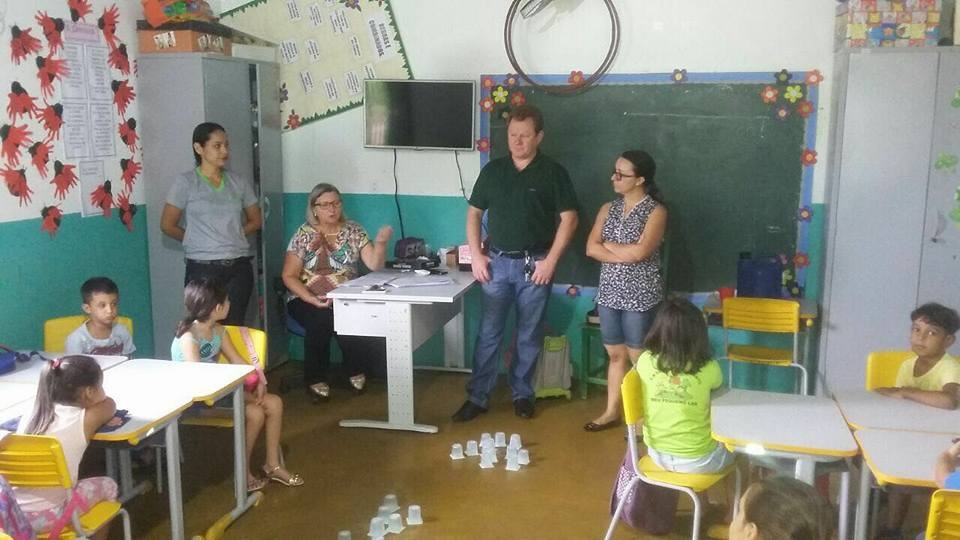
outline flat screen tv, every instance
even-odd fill
[[[474,139],[474,120],[476,105],[474,81],[393,80],[377,79],[367,79],[365,83],[364,112],[364,146],[375,148],[393,148],[467,150],[473,149]]]

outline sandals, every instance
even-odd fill
[[[366,379],[364,374],[362,373],[357,375],[349,377],[349,382],[353,390],[357,394],[361,394],[364,392]]]
[[[290,473],[286,471],[286,478],[277,473],[281,470],[281,465],[278,465],[267,471],[267,466],[264,466],[265,478],[263,479],[265,483],[269,480],[278,482],[289,487],[294,487],[303,485],[304,481],[300,475]]]
[[[327,383],[319,382],[308,386],[308,393],[312,395],[316,400],[320,400],[325,401],[329,400],[330,394],[330,387]]]
[[[251,493],[262,490],[268,483],[270,481],[266,478],[258,478],[247,479],[247,493]]]

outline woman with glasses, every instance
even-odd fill
[[[304,347],[304,377],[308,393],[317,399],[327,400],[330,395],[328,373],[331,338],[336,337],[344,357],[344,364],[352,389],[358,393],[364,390],[366,379],[361,361],[373,338],[353,336],[339,336],[334,333],[332,301],[325,294],[343,282],[358,277],[360,260],[369,270],[378,270],[384,266],[388,241],[393,233],[390,226],[381,227],[372,243],[362,225],[345,218],[339,190],[331,184],[320,183],[313,188],[308,197],[306,220],[293,235],[288,246],[281,277],[288,290],[288,312],[305,328]]]
[[[205,122],[196,126],[193,132],[192,145],[196,167],[178,176],[171,187],[161,217],[161,229],[163,233],[183,244],[186,261],[184,284],[205,278],[219,281],[227,290],[231,308],[223,324],[243,325],[254,282],[248,236],[262,228],[262,214],[251,181],[236,172],[225,169],[229,154],[229,142],[223,126],[212,122]]]
[[[667,212],[660,192],[654,181],[656,166],[652,157],[644,151],[632,150],[622,153],[616,161],[610,180],[617,198],[601,207],[587,241],[586,255],[602,263],[597,298],[602,340],[609,357],[606,409],[600,416],[584,425],[586,431],[599,431],[620,425],[621,406],[620,387],[624,376],[643,351],[643,342],[656,314],[656,309],[663,297],[659,249],[666,228]]]

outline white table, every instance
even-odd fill
[[[0,375],[0,381],[7,382],[18,382],[34,384],[38,382],[41,370],[46,362],[34,356],[29,362],[17,362],[14,371]],[[100,365],[102,370],[106,370],[128,360],[127,356],[93,355],[87,355],[95,359]],[[46,358],[54,358],[62,355],[58,353],[54,354],[48,353],[40,351],[40,354]]]
[[[333,300],[335,330],[338,334],[381,337],[386,337],[388,390],[388,421],[341,419],[339,426],[405,430],[432,433],[437,433],[438,426],[414,423],[413,351],[462,311],[462,297],[475,282],[471,272],[449,272],[452,283],[444,285],[398,288],[391,288],[385,293],[365,293],[366,285],[359,286],[353,281],[343,284],[326,295]],[[401,274],[385,271],[367,275],[360,279],[362,284],[378,281],[385,282]]]
[[[715,439],[736,451],[753,455],[767,455],[785,457],[796,460],[795,477],[811,484],[814,480],[813,462],[833,462],[857,456],[859,449],[835,402],[828,398],[737,389],[721,389],[712,400],[712,432]],[[846,538],[847,526],[847,510],[849,503],[849,472],[845,470],[841,473],[838,529],[840,538]]]
[[[855,389],[842,389],[833,393],[834,397],[847,421],[855,429],[881,429],[941,433],[956,433],[960,428],[960,410],[946,410],[933,407],[909,400],[886,396],[860,388]]]
[[[243,404],[243,380],[253,370],[251,366],[220,364],[178,363],[166,360],[135,359],[116,364],[105,370],[103,385],[106,394],[115,400],[117,407],[128,411],[131,420],[115,431],[95,434],[94,441],[135,444],[164,429],[168,455],[167,467],[171,530],[171,539],[180,540],[184,539],[183,507],[181,485],[178,420],[181,414],[196,402],[211,402],[232,392],[234,399],[234,430],[234,464],[236,505],[224,519],[233,520],[258,501],[262,494],[258,493],[248,496],[246,489],[245,416]],[[36,391],[36,383],[0,381],[0,389],[17,388],[28,389],[29,397],[6,407],[0,406],[0,422],[30,412]],[[128,495],[133,488],[128,463],[121,463],[121,493]],[[121,452],[121,461],[129,460],[128,454]],[[0,390],[0,395],[8,395]]]
[[[870,429],[859,430],[854,434],[863,454],[864,463],[861,467],[861,476],[855,523],[855,539],[865,539],[867,534],[867,518],[869,503],[869,488],[872,475],[881,484],[935,488],[934,473],[934,465],[938,456],[950,446],[953,438],[960,437],[960,425],[956,425],[953,433],[932,433],[909,431]]]

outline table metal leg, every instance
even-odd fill
[[[170,511],[171,540],[184,540],[184,529],[180,461],[180,448],[177,418],[172,420],[166,427],[165,434],[165,442],[168,454],[167,464],[168,482],[168,492]]]
[[[869,499],[870,491],[870,486],[872,475],[865,460],[861,460],[860,467],[860,482],[859,486],[854,529],[854,538],[857,540],[866,540],[867,536],[867,520],[870,503]]]
[[[839,474],[841,481],[838,504],[839,508],[838,525],[838,540],[847,540],[848,536],[849,520],[850,472],[848,468]]]
[[[418,424],[414,422],[414,399],[412,358],[413,354],[412,316],[413,310],[410,304],[395,302],[389,302],[387,306],[387,330],[386,334],[388,395],[388,421],[381,421],[354,419],[346,419],[339,422],[340,427],[358,427],[415,431],[427,433],[436,433],[439,429],[434,425]]]

